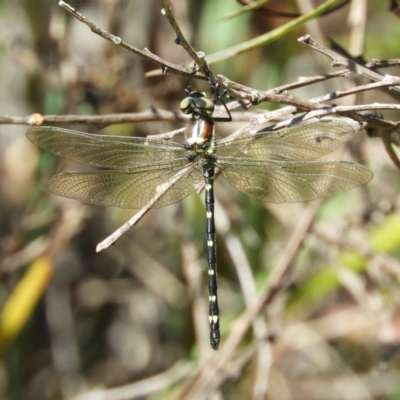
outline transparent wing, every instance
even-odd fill
[[[113,170],[86,172],[69,172],[56,175],[49,180],[48,189],[55,194],[93,204],[105,206],[115,206],[123,208],[142,208],[150,201],[156,199],[156,202],[150,207],[155,208],[163,207],[176,202],[188,196],[202,185],[204,181],[201,171],[197,169],[197,165],[186,161],[184,162],[179,161],[157,164],[150,166],[134,168],[129,172]],[[173,185],[165,191],[169,184]]]
[[[243,156],[243,157],[267,161],[307,161],[316,159],[333,151],[349,139],[355,131],[352,125],[342,120],[336,119],[324,119],[319,121],[310,123],[299,124],[292,127],[272,132],[261,132],[241,136],[231,139],[229,137],[216,141],[215,146],[215,154],[218,159],[234,160]]]
[[[150,140],[143,138],[89,134],[60,128],[50,127],[39,127],[28,130],[27,135],[28,139],[36,145],[49,151],[61,157],[64,157],[85,164],[99,167],[114,168],[130,168],[142,165],[147,165],[164,161],[177,159],[185,157],[187,151],[181,144],[162,140]]]
[[[278,203],[307,201],[340,193],[364,184],[370,181],[373,177],[372,172],[367,168],[359,164],[350,162],[309,162],[305,163],[293,162],[282,163],[278,162],[254,162],[249,161],[232,164],[218,163],[223,175],[232,185],[245,194],[267,202]]]

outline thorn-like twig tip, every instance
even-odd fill
[[[59,0],[59,1],[58,5],[68,10],[74,11],[76,10],[67,3],[62,0]]]

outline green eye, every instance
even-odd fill
[[[185,98],[181,101],[180,105],[180,109],[186,114],[190,114],[194,112],[194,110],[206,112],[208,114],[212,114],[214,110],[215,106],[212,100],[204,95],[200,95],[200,92],[195,92],[195,94],[199,94],[198,96],[192,95]]]
[[[195,108],[194,99],[191,97],[187,97],[183,99],[180,104],[180,109],[181,109],[183,113],[188,114],[192,113],[194,106]]]

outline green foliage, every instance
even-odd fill
[[[396,212],[389,215],[379,224],[375,227],[371,235],[371,243],[374,250],[378,253],[390,253],[399,254],[400,248],[400,214]]]

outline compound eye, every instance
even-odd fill
[[[208,113],[213,113],[215,106],[212,100],[207,97],[201,96],[203,97],[199,97],[193,98],[193,101],[196,107],[197,108]]]
[[[192,113],[195,106],[193,97],[187,97],[183,99],[180,104],[180,108],[183,113],[188,114]]]

